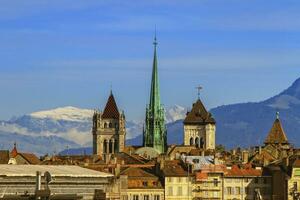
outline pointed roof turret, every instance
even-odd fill
[[[211,113],[208,112],[204,106],[199,97],[198,100],[194,103],[191,111],[187,113],[187,115],[184,121],[184,124],[214,124],[216,123],[214,118],[212,117]]]
[[[105,119],[119,119],[119,114],[120,116],[118,109],[115,99],[111,90],[110,95],[107,102],[104,110],[102,116]]]
[[[279,114],[277,111],[276,116],[276,118],[270,131],[264,143],[267,144],[288,144],[288,140],[281,123],[279,118]]]
[[[157,55],[156,51],[157,47],[157,41],[156,36],[155,34],[153,45],[154,43],[154,56],[153,61],[152,76],[151,83],[150,100],[150,106],[149,104],[150,109],[152,109],[156,112],[160,106],[160,91],[159,84],[157,60]]]
[[[18,154],[17,148],[16,145],[17,147],[16,142],[14,142],[14,147],[10,153],[11,153],[11,155],[13,158],[17,156]]]

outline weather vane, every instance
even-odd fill
[[[202,87],[200,85],[196,87],[196,88],[198,92],[198,99],[200,99],[200,91],[204,88]]]

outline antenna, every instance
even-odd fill
[[[198,93],[198,99],[200,99],[200,92],[203,88],[203,87],[199,85],[199,86],[196,87],[196,88],[198,92],[197,95]]]

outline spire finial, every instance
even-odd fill
[[[110,95],[112,95],[112,84],[110,84]]]
[[[276,114],[276,119],[279,119],[279,111],[277,111]]]
[[[198,99],[200,99],[200,92],[203,88],[203,87],[199,85],[199,86],[196,87],[196,88],[198,92],[197,95],[198,93]]]
[[[154,38],[154,42],[153,43],[155,47],[157,46],[157,42],[156,29],[156,25],[155,27],[155,31]]]

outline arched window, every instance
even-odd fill
[[[201,136],[200,143],[200,148],[204,148],[204,140]]]
[[[200,142],[199,137],[196,137],[195,142],[196,147],[199,148],[200,146]]]
[[[113,147],[111,139],[109,142],[109,153],[113,153]]]
[[[105,122],[104,124],[104,128],[107,128],[107,123]]]
[[[112,128],[112,123],[109,123],[109,128]]]
[[[190,139],[190,144],[191,146],[194,145],[194,140],[192,136]]]
[[[103,145],[103,153],[108,153],[106,151],[107,147],[107,143],[106,140],[104,140]]]

